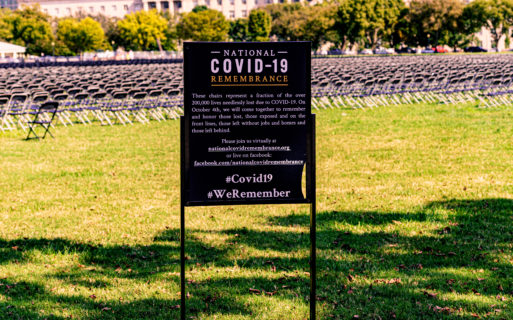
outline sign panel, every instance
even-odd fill
[[[310,70],[310,42],[252,43],[221,43],[189,42],[184,44],[184,148],[185,189],[184,199],[185,205],[208,205],[274,203],[306,203],[309,196],[303,193],[302,184],[307,158],[308,125],[311,113]]]

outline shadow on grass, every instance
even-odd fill
[[[490,311],[491,300],[502,310],[498,317],[513,318],[513,310],[502,298],[511,300],[513,293],[513,267],[511,262],[513,237],[513,199],[483,199],[479,200],[451,200],[430,203],[414,213],[352,212],[325,212],[318,215],[318,239],[319,303],[326,304],[324,318],[346,319],[357,313],[370,318],[437,319],[441,317],[464,318],[466,313],[485,314]],[[186,247],[188,268],[231,268],[235,265],[254,271],[247,277],[221,275],[187,285],[192,295],[188,301],[188,314],[194,318],[200,318],[205,315],[242,315],[253,318],[253,311],[243,298],[256,293],[249,289],[256,288],[271,299],[293,300],[299,298],[305,300],[309,293],[308,276],[303,272],[308,270],[309,234],[299,230],[257,231],[246,227],[220,231],[228,240],[222,245],[213,246],[202,239],[199,230],[188,229]],[[78,254],[80,264],[48,275],[71,286],[79,286],[91,290],[113,288],[118,279],[127,279],[141,284],[164,280],[174,283],[174,288],[178,288],[179,256],[179,229],[166,229],[156,235],[153,244],[146,246],[103,246],[60,239],[34,239],[0,240],[0,264],[16,263],[21,265],[30,260],[32,255]],[[0,296],[8,297],[7,302],[0,300],[0,314],[6,314],[13,318],[53,318],[37,312],[51,304],[79,312],[81,318],[132,319],[178,318],[179,299],[148,298],[127,302],[115,299],[106,301],[89,297],[57,294],[40,283],[16,282],[0,276]],[[387,226],[394,225],[395,231],[407,222],[425,222],[429,220],[442,225],[434,234],[418,230],[417,234],[410,236],[394,231],[386,231]],[[298,214],[270,219],[270,224],[282,226],[309,226],[309,216]],[[239,253],[241,247],[283,253],[304,252],[294,258],[284,257],[271,258]],[[339,225],[374,227],[380,231],[354,233],[335,227],[335,222]],[[454,294],[453,298],[438,299],[438,295]]]

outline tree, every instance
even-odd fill
[[[329,2],[312,6],[308,5],[304,6],[298,3],[290,4],[275,4],[267,6],[264,9],[269,13],[272,18],[271,34],[281,40],[290,40],[295,41],[300,40],[312,42],[312,49],[317,50],[324,42],[329,41],[338,44],[340,41],[334,28],[337,5]]]
[[[222,13],[216,10],[210,9],[209,9],[198,12],[193,12],[185,13],[177,26],[177,32],[183,40],[205,41],[223,41],[227,39],[229,28],[229,24]]]
[[[205,5],[198,5],[193,8],[192,12],[198,13],[199,12],[208,10],[208,7]]]
[[[229,37],[234,41],[244,41],[248,40],[248,19],[246,18],[240,18],[229,22],[231,23],[230,24]]]
[[[408,20],[409,16],[409,8],[405,6],[401,11],[399,15],[397,23],[393,29],[390,38],[391,45],[394,47],[399,47],[403,44],[410,44],[410,40],[412,37],[411,25]]]
[[[113,51],[119,46],[125,46],[118,27],[118,22],[121,18],[107,16],[102,14],[98,14],[90,17],[94,20],[100,23],[102,29],[103,29],[105,37],[105,41],[107,45],[112,47]]]
[[[338,44],[340,41],[334,29],[337,6],[333,4],[323,4],[325,3],[312,6],[306,6],[304,9],[305,18],[301,26],[302,35],[302,39],[306,41],[311,41],[313,50],[316,51],[321,47],[321,45],[327,41]]]
[[[291,41],[299,40],[301,37],[301,27],[304,22],[304,16],[302,12],[303,5],[296,3],[290,4],[287,3],[283,4],[275,4],[269,5],[264,8],[270,15],[272,20],[271,31],[271,35],[276,37],[280,40]]]
[[[26,52],[29,54],[39,54],[43,53],[48,54],[52,53],[54,38],[51,26],[49,22],[50,17],[42,12],[41,11],[39,6],[23,7],[23,9],[14,11],[9,14],[5,15],[3,20],[10,30],[3,34],[7,36],[7,41],[26,47]]]
[[[411,43],[423,46],[445,44],[455,46],[467,35],[464,31],[460,29],[462,23],[461,18],[464,6],[462,0],[413,0],[410,4],[410,10],[407,18],[411,28]]]
[[[248,40],[253,41],[269,41],[269,36],[271,29],[271,17],[269,13],[260,9],[256,10],[252,10],[249,15],[248,19],[248,23],[247,30]]]
[[[378,46],[383,39],[388,40],[390,39],[395,26],[399,21],[400,14],[405,6],[403,0],[346,0],[338,7],[336,28],[340,38],[366,45],[374,48]]]
[[[105,34],[99,22],[95,21],[92,18],[88,17],[79,21],[74,18],[66,18],[59,21],[57,29],[57,39],[61,41],[65,44],[72,54],[82,53],[88,51],[97,50],[105,47]]]
[[[490,30],[494,46],[498,51],[500,41],[504,36],[509,37],[509,30],[513,25],[513,0],[476,0],[467,5],[467,14],[472,16],[474,20],[482,26],[486,27]]]
[[[11,27],[9,23],[9,17],[12,13],[9,9],[3,8],[1,9],[0,10],[0,39],[5,41],[9,41],[9,39],[12,39]]]
[[[160,49],[161,43],[166,40],[166,31],[168,27],[168,21],[160,15],[156,10],[145,11],[141,10],[134,13],[128,14],[121,20],[117,23],[121,39],[124,44],[126,49],[147,51]]]

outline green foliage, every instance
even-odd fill
[[[301,26],[302,38],[306,41],[311,41],[313,50],[317,51],[323,43],[328,41],[334,43],[340,43],[338,35],[334,29],[337,6],[332,4],[322,4],[318,5],[305,7],[305,18]]]
[[[248,40],[248,19],[246,18],[240,18],[229,22],[231,23],[230,24],[229,37],[234,41],[244,41]]]
[[[248,20],[248,24],[247,28],[248,32],[248,41],[269,41],[269,36],[271,29],[271,17],[269,13],[260,9],[252,10],[249,15]]]
[[[8,9],[4,8],[0,9],[0,39],[6,41],[10,41],[8,40],[12,38],[11,27],[9,23],[9,19],[8,17],[13,13]]]
[[[97,14],[99,15],[91,16],[91,18],[100,23],[102,29],[104,30],[106,46],[116,50],[118,46],[124,46],[124,41],[121,35],[118,26],[118,22],[121,18],[113,17],[109,17],[102,14]]]
[[[185,13],[177,26],[177,33],[180,35],[181,39],[197,41],[223,41],[227,39],[230,26],[229,22],[227,21],[222,13],[216,10],[209,9],[198,12],[193,12]]]
[[[92,18],[88,17],[79,21],[74,18],[66,18],[59,21],[57,29],[57,39],[63,43],[69,50],[73,54],[96,50],[104,48],[105,44],[105,34],[99,22],[95,21]]]
[[[303,6],[298,3],[289,4],[288,2],[284,4],[275,4],[269,5],[264,8],[271,16],[272,20],[271,33],[272,36],[276,36],[279,40],[286,41],[293,41],[301,39],[301,27],[304,21],[304,18],[302,12]]]
[[[337,21],[335,27],[340,39],[353,43],[357,43],[374,48],[379,45],[382,39],[390,39],[392,35],[394,28],[398,24],[400,15],[405,6],[403,0],[344,0],[338,8],[337,17]]]
[[[468,16],[473,18],[474,21],[480,26],[485,26],[490,30],[495,47],[497,48],[500,41],[503,36],[509,37],[509,29],[513,26],[513,0],[475,0],[467,6]]]
[[[26,52],[29,54],[39,54],[43,53],[48,54],[52,53],[52,42],[54,42],[54,38],[51,26],[49,22],[50,17],[42,12],[41,13],[40,6],[36,5],[11,12],[5,12],[2,18],[3,24],[7,29],[1,33],[6,37],[6,41],[26,47]]]
[[[198,5],[193,8],[192,12],[198,13],[199,12],[208,10],[208,7],[205,5]]]
[[[271,34],[281,40],[287,40],[296,41],[300,40],[312,42],[312,49],[317,50],[325,41],[330,41],[334,43],[339,43],[339,39],[334,29],[337,5],[330,3],[312,6],[304,6],[298,3],[292,4],[275,4],[267,6],[264,9],[272,16],[272,23]]]
[[[235,41],[268,41],[270,37],[285,41],[311,41],[313,50],[317,50],[326,42],[342,48],[355,44],[374,48],[382,45],[396,47],[404,45],[417,46],[447,45],[456,49],[467,46],[475,40],[475,33],[485,26],[490,31],[495,48],[503,38],[509,44],[510,30],[513,26],[513,0],[475,0],[466,5],[463,0],[412,0],[407,8],[402,0],[336,0],[314,5],[303,3],[293,3],[273,4],[250,12],[250,17],[227,21],[221,12],[210,9],[204,5],[196,6],[191,12],[178,16],[172,16],[169,12],[141,11],[127,15],[123,19],[107,17],[101,14],[94,16],[83,14],[74,20],[69,18],[54,22],[52,27],[50,17],[40,11],[39,6],[25,7],[21,10],[0,9],[0,39],[27,47],[27,54],[49,54],[70,55],[89,50],[123,47],[128,50],[176,50],[176,39],[202,41],[224,41],[229,38]]]
[[[411,27],[410,42],[415,44],[424,46],[431,45],[435,46],[441,44],[445,44],[454,46],[462,40],[468,35],[461,27],[463,23],[462,18],[463,10],[464,6],[462,0],[413,0],[410,5],[410,11],[407,19]]]
[[[164,18],[155,10],[149,11],[139,11],[134,13],[128,14],[121,20],[117,23],[120,35],[127,50],[142,50],[146,51],[159,49],[161,42],[166,40],[166,34],[168,27],[168,21]]]

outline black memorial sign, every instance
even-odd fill
[[[309,196],[303,192],[302,184],[307,158],[308,125],[311,113],[310,70],[310,42],[260,43],[213,43],[191,42],[184,44],[184,149],[185,188],[184,205],[198,205],[274,203],[307,203]]]

